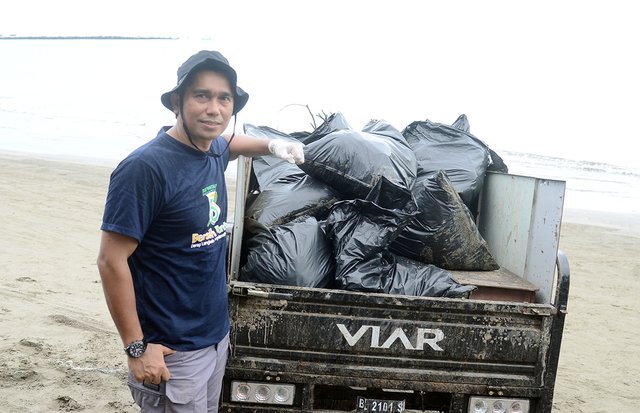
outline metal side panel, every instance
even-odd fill
[[[251,159],[240,155],[237,160],[237,169],[236,188],[234,200],[234,220],[231,235],[229,253],[228,280],[237,280],[240,266],[240,253],[242,246],[242,239],[244,228],[245,207],[247,190],[249,183],[249,172],[251,165]]]
[[[499,265],[520,276],[537,286],[536,303],[551,303],[553,298],[554,279],[566,183],[561,181],[498,173],[488,173],[484,183],[478,227]]]

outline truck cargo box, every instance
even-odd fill
[[[503,406],[506,412],[550,412],[569,288],[569,263],[558,248],[564,193],[564,182],[515,175],[492,173],[487,176],[481,198],[478,226],[502,269],[488,272],[452,272],[457,281],[479,286],[469,299],[419,297],[240,282],[238,278],[243,229],[243,213],[250,162],[240,159],[235,204],[235,213],[229,257],[229,288],[232,348],[224,381],[222,412],[492,412],[492,406]]]

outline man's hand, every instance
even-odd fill
[[[270,153],[292,164],[300,164],[304,163],[304,154],[303,150],[304,146],[301,142],[293,142],[282,139],[274,139],[269,141],[268,148]]]
[[[144,353],[140,358],[134,358],[128,357],[128,366],[134,377],[137,382],[145,381],[154,384],[158,384],[162,381],[168,381],[170,377],[169,371],[165,364],[164,357],[176,352],[162,345],[158,344],[149,343]]]

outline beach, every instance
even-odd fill
[[[60,411],[137,412],[125,383],[126,361],[122,346],[105,304],[96,262],[100,238],[100,224],[111,167],[33,158],[0,154],[0,214],[1,218],[0,260],[0,412],[51,412]],[[571,289],[554,398],[555,412],[606,412],[637,411],[640,404],[640,347],[637,336],[640,322],[640,215],[567,210],[562,223],[560,249],[568,256],[571,267]]]

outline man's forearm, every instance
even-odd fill
[[[269,139],[253,137],[246,135],[236,135],[231,141],[229,145],[230,157],[231,161],[241,155],[252,157],[270,154],[285,160],[291,163],[300,164],[304,163],[304,145],[297,141],[281,139]],[[225,135],[226,140],[231,138]]]
[[[231,142],[229,146],[231,160],[236,159],[239,155],[250,156],[259,156],[269,154],[268,144],[269,140],[268,139],[253,137],[242,134],[236,134]],[[228,141],[232,136],[225,135],[225,137]]]
[[[118,264],[110,263],[105,263],[99,267],[101,276],[103,289],[109,311],[118,331],[123,343],[125,346],[133,341],[143,339],[143,334],[138,317],[136,308],[135,295],[130,270],[126,262]]]

